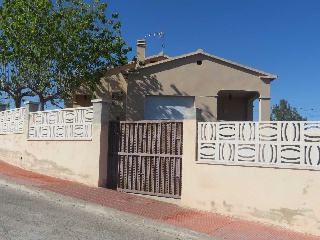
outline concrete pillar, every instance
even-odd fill
[[[29,127],[29,122],[30,118],[29,117],[29,113],[38,111],[40,103],[38,102],[26,101],[25,104],[25,111],[24,128],[24,132],[26,136],[26,139],[28,139]]]
[[[187,120],[196,120],[201,121],[203,120],[202,115],[202,109],[196,108],[186,108],[184,115],[184,119]]]
[[[7,104],[0,104],[0,111],[5,111],[6,109]]]
[[[249,99],[247,103],[247,121],[253,121],[253,107],[254,107],[253,105],[254,99]]]
[[[212,97],[212,99],[213,103],[212,103],[215,108],[215,113],[214,111],[213,115],[215,118],[215,120],[210,120],[213,121],[218,121],[218,95],[216,95]]]
[[[109,113],[112,101],[107,99],[95,99],[91,101],[93,104],[93,127],[92,132],[93,136],[92,141],[94,141],[94,145],[99,149],[98,156],[93,156],[94,161],[99,161],[93,164],[97,165],[98,176],[98,187],[107,187],[108,161],[108,142],[109,120]]]
[[[186,206],[190,206],[189,204],[189,200],[193,194],[193,190],[198,188],[197,183],[194,179],[194,175],[195,167],[197,156],[197,120],[193,119],[194,120],[183,120],[183,144],[182,167],[182,184],[181,201],[182,205]]]
[[[259,100],[259,121],[270,121],[270,97],[260,97]]]
[[[38,111],[39,109],[39,107],[40,103],[38,102],[26,101],[25,104],[25,119],[29,119],[28,117],[29,113]]]
[[[202,109],[202,119],[205,121],[216,121],[217,119],[217,100],[218,96],[214,95],[215,96],[201,96],[195,97],[195,107],[198,108]]]

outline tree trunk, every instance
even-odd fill
[[[40,105],[39,109],[40,111],[44,111],[44,109],[45,103],[40,101]]]
[[[23,99],[19,98],[15,98],[14,100],[15,106],[15,108],[20,108],[21,106],[21,100]]]
[[[44,109],[46,101],[43,97],[39,96],[39,100],[40,104],[39,109],[40,111],[44,111]]]

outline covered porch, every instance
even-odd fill
[[[270,121],[270,98],[261,97],[259,92],[255,91],[235,90],[220,90],[217,95],[217,121],[253,121],[253,112],[254,104],[253,104],[256,99],[259,99],[259,121]]]

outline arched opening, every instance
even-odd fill
[[[260,95],[257,91],[234,90],[222,90],[218,92],[217,109],[217,120],[224,121],[254,121],[254,100],[258,98]]]

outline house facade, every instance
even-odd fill
[[[137,49],[137,60],[119,68],[109,70],[106,77],[102,80],[95,93],[96,97],[112,99],[111,115],[112,119],[129,120],[160,119],[170,119],[183,120],[186,109],[200,109],[202,121],[253,121],[253,101],[259,98],[259,121],[266,121],[270,119],[270,83],[278,76],[252,68],[206,53],[200,49],[195,52],[172,58],[162,55],[145,58],[146,45],[144,40],[138,40]],[[78,93],[75,97],[74,102],[68,105],[71,107],[90,105],[91,96],[87,98],[85,93]]]
[[[143,65],[147,65],[152,64],[156,62],[164,60],[170,58],[161,53],[153,56],[145,57],[145,40],[141,43],[138,41],[137,61],[132,61],[122,66],[115,68],[108,69],[105,77],[100,80],[100,84],[96,86],[95,92],[93,94],[85,85],[78,89],[72,99],[65,99],[65,107],[68,108],[87,107],[92,105],[91,100],[94,99],[108,99],[112,101],[112,105],[110,111],[110,120],[126,120],[127,87],[128,85],[128,72],[135,69],[139,64]]]

